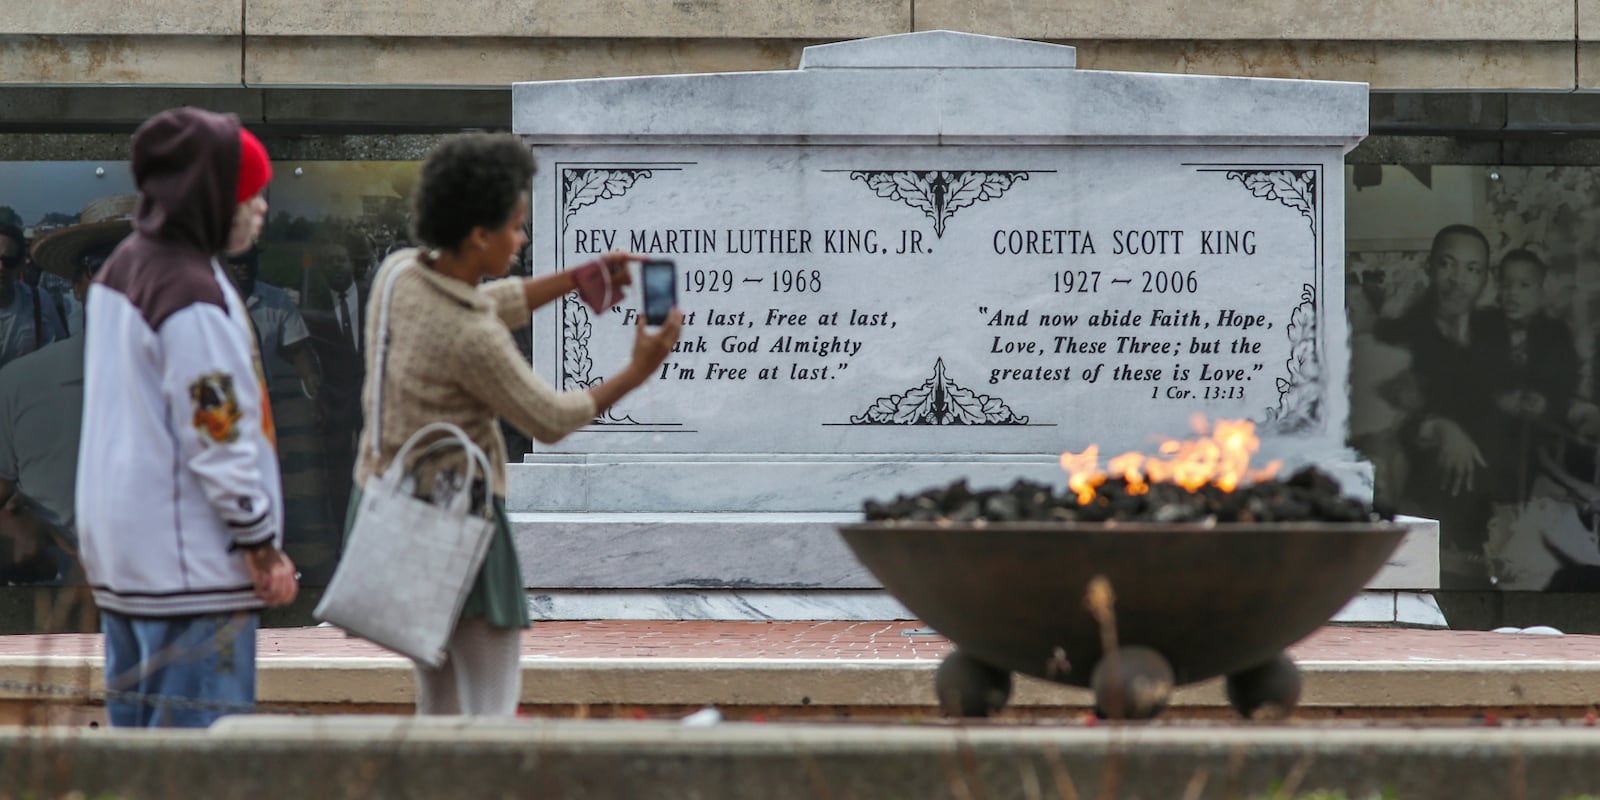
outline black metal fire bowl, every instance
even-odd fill
[[[944,709],[953,714],[983,715],[1005,704],[1011,671],[1095,690],[1102,715],[1140,719],[1159,712],[1171,687],[1227,674],[1233,704],[1248,717],[1265,708],[1286,714],[1298,700],[1299,676],[1282,651],[1328,621],[1387,561],[1406,531],[1393,523],[1254,523],[1242,524],[1025,522],[945,525],[891,521],[840,526],[842,535],[856,556],[902,604],[958,647],[939,672],[938,689]],[[1101,686],[1094,672],[1104,659],[1104,632],[1085,602],[1090,582],[1102,575],[1112,588],[1115,640],[1121,657],[1120,680]],[[1164,680],[1167,690],[1136,703],[1130,695]],[[1104,694],[1115,689],[1130,700]]]

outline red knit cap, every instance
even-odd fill
[[[272,177],[271,163],[261,142],[248,130],[241,127],[239,135],[240,141],[240,162],[237,195],[237,201],[241,203],[253,197],[265,187]]]

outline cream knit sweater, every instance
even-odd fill
[[[506,447],[497,422],[502,418],[542,443],[552,443],[591,422],[597,411],[588,391],[557,392],[533,373],[510,331],[531,321],[521,279],[496,281],[475,287],[436,272],[419,260],[419,251],[407,248],[388,257],[374,277],[367,318],[366,377],[363,388],[364,423],[354,478],[359,487],[371,475],[386,469],[406,440],[422,426],[436,421],[456,424],[484,451],[491,463],[490,489],[494,495],[505,496]],[[391,300],[387,362],[383,367],[382,432],[375,431],[371,412],[382,291],[389,273],[407,261],[414,265],[398,276]],[[418,473],[422,487],[432,486],[433,475],[441,470],[464,470],[465,459],[458,449],[429,457]],[[380,435],[380,455],[372,453],[372,436]]]

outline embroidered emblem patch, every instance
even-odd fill
[[[190,386],[189,390],[193,412],[192,423],[202,437],[219,444],[231,443],[238,438],[237,423],[241,417],[234,389],[232,376],[219,372],[199,376]]]

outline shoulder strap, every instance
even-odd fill
[[[375,363],[369,420],[372,427],[371,444],[372,453],[375,459],[381,457],[382,428],[381,423],[382,397],[384,381],[384,371],[390,337],[389,326],[389,314],[394,288],[399,274],[412,265],[412,260],[408,259],[395,265],[385,277],[381,296],[377,332]]]

